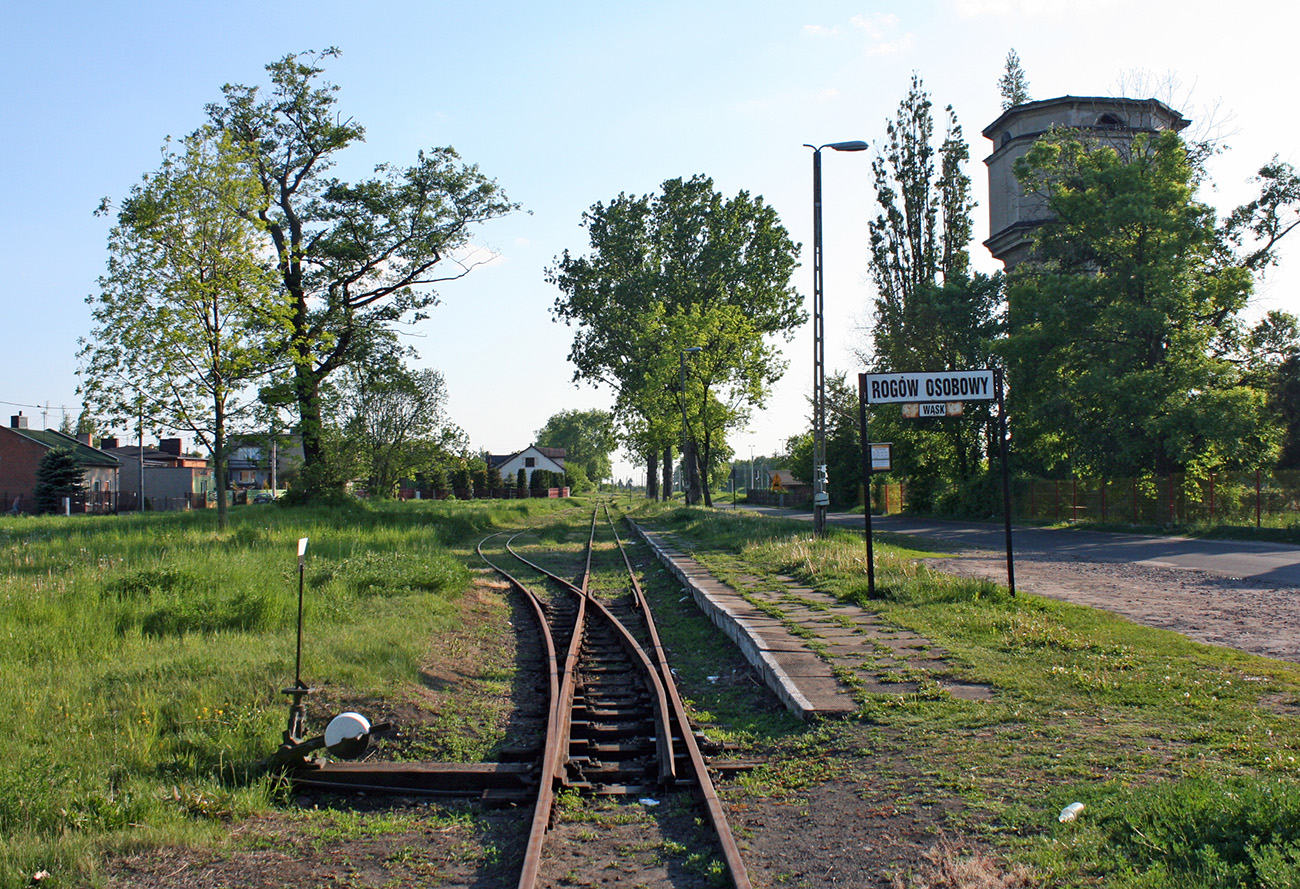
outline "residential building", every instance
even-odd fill
[[[516,478],[520,468],[524,469],[531,488],[532,473],[539,468],[563,474],[565,470],[566,449],[543,447],[532,445],[522,451],[507,455],[489,455],[487,461],[489,468],[498,468],[503,478]]]
[[[216,495],[214,473],[207,458],[184,454],[182,440],[178,438],[161,439],[156,447],[143,447],[143,458],[140,445],[118,445],[118,439],[110,438],[101,442],[101,448],[121,460],[120,481],[120,509],[138,509],[141,495],[141,472],[143,468],[143,496],[146,509],[161,511],[207,507]]]
[[[35,510],[36,471],[43,457],[54,448],[67,448],[84,471],[86,496],[74,498],[70,505],[71,511],[101,513],[116,511],[120,463],[116,457],[90,445],[89,436],[72,437],[56,430],[35,430],[28,428],[28,418],[21,413],[12,417],[9,427],[0,427],[0,492],[5,510],[30,513]]]

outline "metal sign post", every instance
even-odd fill
[[[1011,500],[1009,478],[1007,419],[1004,398],[1003,373],[1000,368],[996,375],[997,402],[999,411],[1000,456],[1003,496],[1008,586],[1012,597],[1016,594],[1014,575],[1011,520]]]
[[[859,374],[859,415],[862,453],[861,462],[863,483],[864,531],[867,551],[868,595],[871,599],[875,598],[874,556],[871,517],[871,481],[872,463],[866,406],[868,402],[867,393],[867,374]]]
[[[298,556],[299,578],[296,651],[295,662],[295,681],[293,687],[281,691],[292,698],[288,724],[284,734],[284,744],[289,747],[301,743],[305,728],[305,706],[301,699],[313,691],[302,682],[300,670],[301,663],[304,593],[305,581],[305,557],[309,538],[304,538],[298,540]]]

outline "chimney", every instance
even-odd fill
[[[118,439],[114,437],[102,439],[101,448],[104,449],[113,449],[119,447]]]
[[[15,416],[11,416],[11,428],[18,429],[24,429],[28,428],[28,418],[24,416],[21,411]]]
[[[178,457],[182,455],[182,439],[178,438],[170,438],[166,439],[160,439],[158,449],[163,452]]]
[[[79,433],[75,436],[78,442],[89,447],[93,446],[91,433]]]

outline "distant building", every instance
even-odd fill
[[[300,435],[290,434],[275,436],[250,434],[233,437],[227,444],[229,481],[234,488],[261,489],[270,488],[274,474],[275,487],[281,489],[287,487],[287,481],[303,463],[304,455]],[[274,459],[275,473],[271,468]]]
[[[183,441],[178,438],[162,439],[156,448],[144,446],[142,462],[140,444],[119,446],[117,439],[109,438],[101,442],[102,449],[121,460],[120,483],[122,509],[139,509],[141,470],[143,463],[145,508],[159,511],[206,507],[215,495],[215,475],[206,458],[183,454]]]
[[[28,418],[20,413],[12,418],[9,427],[0,427],[0,496],[5,510],[28,512],[35,511],[36,471],[43,457],[54,448],[67,448],[84,471],[86,495],[72,499],[71,509],[76,512],[113,513],[117,507],[118,477],[120,463],[116,457],[90,445],[88,435],[73,437],[55,430],[33,430],[28,428]]]
[[[506,455],[489,455],[487,460],[488,468],[498,468],[503,478],[516,477],[519,469],[524,469],[530,486],[533,472],[539,468],[562,474],[565,472],[565,459],[567,452],[565,448],[550,448],[533,445],[519,452]]]
[[[994,257],[1002,261],[1008,270],[1027,258],[1031,250],[1034,230],[1053,217],[1040,196],[1025,193],[1014,173],[1014,164],[1040,138],[1056,128],[1069,128],[1110,144],[1126,153],[1136,135],[1167,130],[1181,131],[1191,123],[1179,113],[1157,99],[1064,96],[1013,106],[982,131],[992,142],[995,150],[984,161],[988,168],[990,236],[984,243]]]

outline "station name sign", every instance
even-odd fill
[[[992,400],[996,398],[993,369],[932,373],[865,374],[865,401],[871,404]]]

